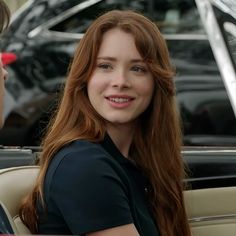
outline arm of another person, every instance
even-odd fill
[[[134,224],[126,224],[128,225],[124,225],[107,229],[87,234],[85,235],[88,236],[119,236],[124,235],[135,236],[139,236],[139,234]]]

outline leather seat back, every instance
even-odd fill
[[[23,166],[19,167],[15,167],[3,169],[0,170],[0,201],[3,208],[6,212],[6,214],[9,218],[9,220],[12,225],[13,230],[15,234],[30,234],[30,232],[20,219],[18,215],[19,211],[19,207],[23,198],[27,195],[33,187],[37,177],[39,171],[39,167],[35,166]]]

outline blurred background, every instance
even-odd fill
[[[0,132],[0,144],[6,146],[36,146],[40,144],[43,134],[56,106],[68,72],[68,67],[72,59],[77,44],[92,21],[98,16],[106,11],[113,9],[132,9],[140,12],[149,17],[156,23],[166,39],[170,54],[172,63],[176,71],[175,80],[178,106],[181,114],[185,145],[200,146],[236,146],[236,120],[217,64],[197,8],[194,0],[27,0],[5,0],[13,12],[11,26],[0,40],[0,51],[2,51],[3,62],[9,73],[9,79],[6,84],[5,125]],[[235,68],[236,57],[235,48],[235,36],[226,34],[225,39],[229,39],[227,44],[232,53],[232,62]],[[223,0],[227,2],[232,0]]]

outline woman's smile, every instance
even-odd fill
[[[124,95],[112,95],[105,97],[108,101],[110,105],[111,106],[115,108],[125,108],[131,105],[132,101],[136,98],[130,96]]]

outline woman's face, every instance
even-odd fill
[[[90,102],[96,111],[106,120],[115,125],[132,124],[138,116],[146,110],[152,98],[154,87],[154,81],[151,73],[136,48],[133,36],[117,28],[114,28],[105,33],[98,53],[95,69],[88,83],[88,94]]]

